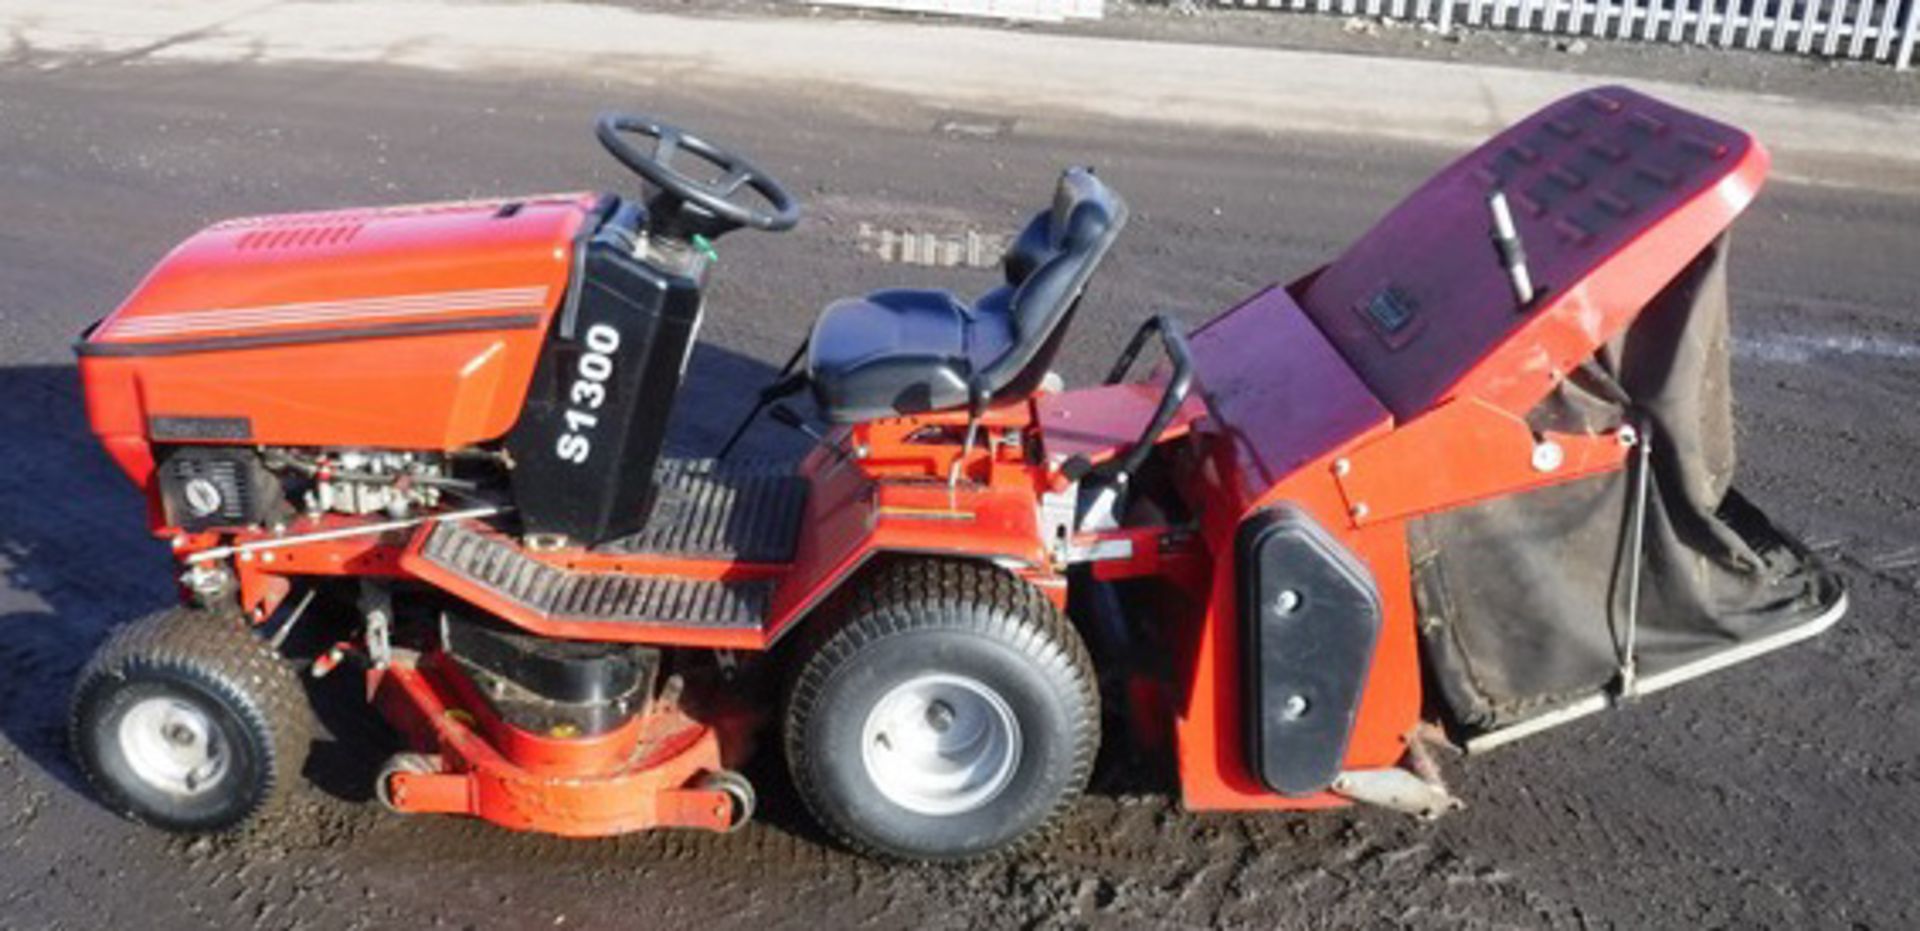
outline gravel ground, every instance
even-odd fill
[[[65,694],[78,665],[111,626],[169,597],[163,549],[144,537],[136,498],[87,438],[66,344],[180,238],[215,217],[257,211],[627,184],[589,139],[590,115],[608,107],[659,110],[736,144],[794,185],[812,210],[799,232],[729,238],[675,445],[709,450],[752,382],[780,359],[825,300],[893,283],[982,288],[988,272],[886,265],[862,247],[861,227],[998,234],[1040,203],[1061,163],[1091,160],[1136,206],[1134,222],[1094,288],[1064,362],[1070,381],[1092,378],[1144,314],[1171,309],[1195,321],[1271,279],[1291,277],[1329,256],[1450,153],[1345,140],[1167,131],[1002,113],[964,113],[845,92],[826,104],[787,87],[756,93],[613,89],[590,78],[501,80],[374,69],[107,65],[50,75],[0,70],[0,77],[0,478],[0,927],[526,927],[720,924],[764,928],[1507,926],[1915,926],[1920,732],[1913,651],[1920,645],[1920,321],[1913,306],[1920,200],[1861,189],[1775,185],[1745,221],[1734,259],[1743,484],[1750,495],[1838,559],[1855,588],[1855,611],[1834,633],[1790,652],[1452,768],[1469,810],[1429,826],[1380,812],[1206,817],[1181,811],[1161,773],[1107,770],[1052,843],[1017,858],[957,868],[883,868],[824,845],[771,765],[758,767],[767,817],[736,836],[661,833],[593,843],[520,836],[464,821],[386,817],[367,798],[369,725],[341,715],[290,815],[235,839],[183,841],[118,822],[85,796],[61,745]]]

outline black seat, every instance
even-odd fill
[[[976,400],[1025,395],[1034,390],[1049,369],[1084,288],[1127,220],[1125,202],[1084,167],[1064,171],[1051,208],[1034,216],[1002,258],[1007,283],[969,304],[946,291],[894,289],[832,303],[821,313],[809,340],[807,377],[824,418],[841,423],[963,407]]]

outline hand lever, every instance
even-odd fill
[[[1488,194],[1488,203],[1493,222],[1492,238],[1508,276],[1510,285],[1518,303],[1523,310],[1531,304],[1537,292],[1531,277],[1523,244],[1520,238],[1504,192],[1497,189]]]
[[[830,450],[843,462],[848,458],[849,452],[839,444],[833,442],[826,436],[818,431],[793,409],[783,404],[774,404],[768,410],[768,414],[771,419],[780,424],[799,431]]]

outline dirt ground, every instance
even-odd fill
[[[305,207],[627,185],[587,132],[594,112],[619,107],[665,112],[747,150],[800,191],[812,212],[796,233],[729,238],[674,445],[706,451],[826,300],[890,284],[983,288],[989,272],[887,265],[862,246],[861,226],[955,235],[1004,232],[1045,199],[1059,165],[1089,160],[1136,205],[1134,221],[1091,293],[1064,362],[1070,382],[1092,378],[1139,318],[1166,309],[1197,321],[1268,281],[1295,276],[1328,257],[1450,153],[1303,136],[1272,138],[1094,125],[1017,113],[954,113],[905,101],[839,93],[829,103],[770,86],[759,94],[623,89],[592,78],[502,80],[374,69],[111,65],[52,74],[0,70],[0,456],[0,927],[918,927],[1913,927],[1920,919],[1911,883],[1920,865],[1920,703],[1914,687],[1920,616],[1920,323],[1915,307],[1920,201],[1863,189],[1774,185],[1759,200],[1738,234],[1733,268],[1743,489],[1840,563],[1854,589],[1854,612],[1834,632],[1804,647],[1450,768],[1470,809],[1430,826],[1382,812],[1242,816],[1183,813],[1160,772],[1107,769],[1053,841],[1019,857],[956,868],[884,868],[831,848],[804,819],[774,765],[756,766],[767,816],[736,836],[658,834],[592,843],[519,836],[475,823],[388,817],[367,799],[369,724],[339,715],[291,815],[236,839],[184,841],[119,822],[87,797],[62,747],[65,694],[79,664],[112,625],[165,602],[171,591],[162,547],[145,538],[136,497],[87,438],[67,345],[177,240],[217,216]]]

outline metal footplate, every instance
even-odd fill
[[[783,563],[791,560],[811,484],[795,472],[792,463],[781,461],[718,461],[710,459],[672,459],[662,462],[654,473],[659,492],[649,522],[641,532],[601,545],[599,551],[623,554],[649,554],[758,563]]]
[[[511,542],[465,522],[442,522],[433,526],[418,555],[425,567],[452,576],[481,591],[549,621],[758,631],[768,611],[775,580],[717,581],[567,570],[536,559]]]

